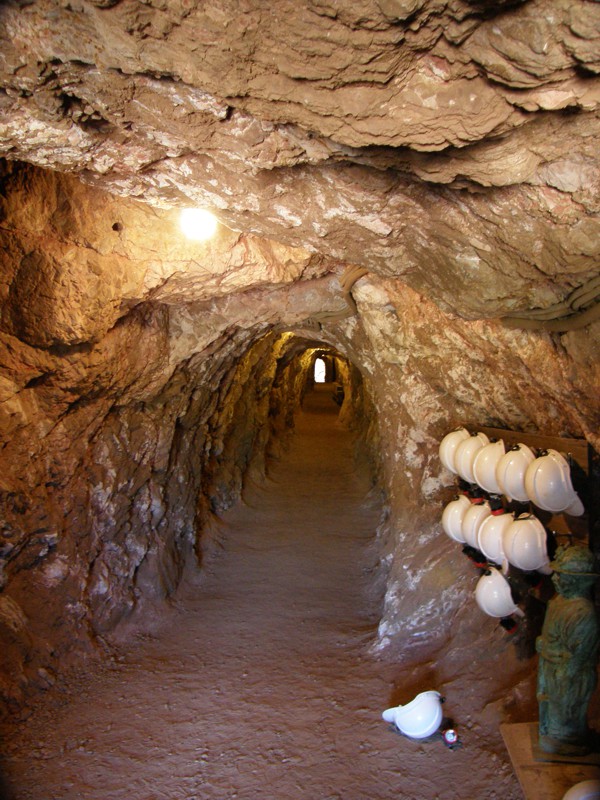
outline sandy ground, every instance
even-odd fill
[[[381,720],[381,711],[391,704],[413,699],[418,668],[404,678],[399,665],[370,653],[380,604],[373,591],[373,539],[381,511],[377,498],[370,495],[367,477],[354,471],[351,436],[338,425],[328,391],[313,394],[299,419],[289,452],[273,465],[270,479],[224,517],[219,544],[203,572],[190,577],[152,636],[135,637],[114,660],[65,687],[45,693],[27,720],[3,731],[5,794],[11,800],[306,800],[489,800],[516,800],[522,796],[495,731],[494,746],[474,729],[462,729],[463,747],[451,751],[439,740],[417,742],[406,739]],[[416,690],[442,687],[420,685]]]

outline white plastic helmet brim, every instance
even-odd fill
[[[578,517],[583,515],[585,511],[584,505],[577,494],[575,494],[575,499],[563,512],[569,515]]]

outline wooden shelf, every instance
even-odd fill
[[[567,759],[551,761],[539,760],[535,752],[537,743],[538,727],[536,722],[528,723],[504,724],[499,727],[511,759],[515,773],[519,781],[525,800],[561,800],[569,788],[583,780],[600,779],[600,754],[594,754],[576,759]],[[551,758],[545,754],[544,758]]]
[[[566,456],[568,455],[583,469],[585,473],[589,475],[589,445],[585,439],[577,439],[565,438],[513,431],[488,427],[479,427],[475,430],[480,430],[490,438],[503,439],[504,443],[509,447],[516,444],[522,443],[533,449],[554,449]]]

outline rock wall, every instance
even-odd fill
[[[19,701],[30,684],[46,687],[60,659],[64,669],[71,649],[87,652],[133,614],[151,613],[152,604],[168,598],[179,582],[186,562],[201,556],[206,545],[201,533],[213,516],[240,498],[245,476],[264,473],[264,454],[277,427],[277,393],[272,391],[293,338],[290,334],[270,333],[278,302],[290,304],[290,319],[307,316],[334,297],[320,277],[326,270],[320,260],[261,241],[253,245],[231,232],[199,261],[188,285],[182,285],[176,244],[167,249],[152,210],[118,202],[68,179],[21,167],[7,167],[3,176],[2,239],[4,250],[0,330],[2,396],[0,402],[2,445],[0,449],[1,565],[0,623],[8,643],[0,687],[5,700]],[[301,398],[303,371],[295,367],[279,395],[286,421]],[[293,303],[285,288],[306,270],[312,291],[301,290]],[[236,294],[236,280],[248,291]],[[281,302],[270,295],[281,288]]]
[[[528,620],[513,639],[476,607],[473,594],[480,573],[444,533],[440,523],[443,508],[456,492],[456,480],[439,462],[438,445],[444,435],[460,424],[476,431],[480,425],[588,439],[596,448],[600,408],[594,389],[600,383],[599,362],[590,354],[598,348],[599,325],[563,335],[509,330],[497,322],[469,321],[444,313],[431,302],[398,281],[364,277],[353,289],[360,316],[339,324],[334,339],[362,369],[374,393],[384,485],[387,491],[388,513],[379,530],[379,560],[386,588],[375,651],[384,651],[405,666],[407,677],[413,664],[432,681],[449,684],[476,703],[489,704],[489,719],[495,724],[513,714],[518,721],[535,714],[535,666],[531,637],[539,618]]]
[[[24,390],[33,399],[28,408],[21,407],[20,427],[10,436],[2,457],[2,549],[5,587],[3,597],[10,597],[27,623],[14,637],[24,660],[17,683],[3,686],[9,696],[18,696],[27,681],[35,682],[40,663],[45,667],[72,646],[80,647],[110,632],[135,609],[142,610],[150,602],[167,598],[178,584],[185,563],[194,553],[197,525],[238,498],[242,474],[253,453],[257,432],[263,425],[259,383],[247,375],[264,353],[248,352],[244,339],[217,341],[216,357],[209,361],[196,356],[165,375],[157,356],[167,345],[167,316],[163,310],[145,309],[129,315],[127,323],[90,353],[108,371],[119,362],[123,375],[111,374],[108,387],[90,366],[90,357],[70,357],[67,369],[61,363],[66,357],[47,359],[55,380]],[[66,410],[60,409],[60,385],[69,382],[75,368],[79,376],[81,397]],[[45,420],[37,416],[44,403],[48,406]]]

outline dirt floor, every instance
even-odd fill
[[[412,699],[418,669],[412,669],[403,694],[403,667],[371,652],[380,603],[373,590],[373,539],[381,511],[377,497],[369,493],[368,477],[354,470],[351,436],[336,421],[337,408],[326,389],[312,395],[299,419],[289,452],[272,465],[269,480],[224,517],[219,544],[202,573],[190,577],[152,636],[135,637],[115,659],[68,686],[45,693],[27,720],[2,732],[6,795],[11,800],[305,800],[490,800],[517,800],[522,797],[496,730],[489,737],[463,718],[463,747],[450,751],[439,738],[416,743],[396,733],[380,717],[387,705]],[[460,712],[455,696],[450,712]],[[420,689],[444,689],[423,684]]]

